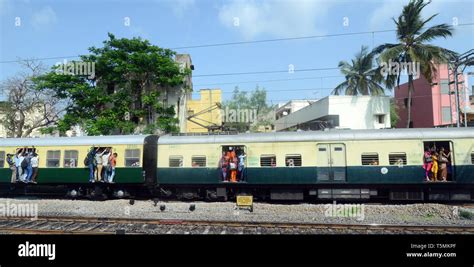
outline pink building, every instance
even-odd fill
[[[446,126],[456,124],[456,106],[454,90],[454,82],[449,85],[449,80],[454,81],[453,74],[449,70],[450,79],[448,79],[448,69],[446,64],[442,64],[437,67],[438,72],[434,76],[431,84],[422,76],[414,80],[414,90],[412,95],[411,128],[429,128]],[[398,109],[398,113],[400,118],[396,126],[398,128],[406,128],[407,123],[408,83],[400,85],[399,89],[395,88],[395,98]],[[469,99],[469,94],[463,83],[463,76],[459,74],[458,81],[460,107],[464,107],[464,103],[468,103]]]

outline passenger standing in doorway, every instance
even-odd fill
[[[222,180],[223,182],[227,182],[226,177],[227,179],[227,171],[228,163],[227,159],[226,154],[225,152],[222,152],[222,154],[221,158],[219,162],[219,166],[221,173]]]
[[[425,149],[425,151],[423,157],[423,168],[425,171],[425,177],[426,181],[430,181],[430,177],[429,177],[432,167],[432,162],[433,162],[430,150],[427,146]]]
[[[31,179],[32,183],[36,184],[37,183],[36,179],[38,174],[39,158],[37,153],[35,152],[34,152],[31,159],[32,173]]]
[[[433,175],[433,181],[437,181],[438,179],[438,162],[439,154],[437,152],[433,152],[432,155],[432,167],[431,171]]]
[[[114,183],[113,181],[115,174],[116,165],[117,153],[113,153],[110,157],[109,159],[109,163],[111,171],[108,180],[109,183]]]
[[[22,170],[21,167],[21,160],[22,149],[19,149],[15,155],[14,162],[15,160],[16,176],[16,182],[21,181]]]
[[[231,182],[237,182],[237,158],[234,150],[231,150],[230,155],[230,164],[229,162],[230,168]]]
[[[103,154],[107,151],[106,150],[105,148],[101,153],[96,153],[95,158],[97,166],[96,173],[96,182],[98,182],[102,181],[102,173],[103,165],[102,158]]]
[[[89,180],[90,183],[94,183],[95,181],[95,156],[99,148],[91,147],[86,157],[85,163],[89,168],[90,173]]]
[[[25,147],[24,152],[22,152],[19,158],[20,164],[20,171],[21,169],[20,179],[21,181],[26,183],[27,182],[26,178],[27,174],[27,168],[28,164],[25,159],[26,157],[26,149]]]
[[[244,181],[245,162],[245,160],[246,156],[244,151],[242,150],[239,156],[238,157],[238,167],[239,179],[240,181]]]
[[[9,164],[9,168],[10,168],[12,172],[11,177],[11,183],[16,183],[17,177],[17,173],[15,163],[15,159],[13,154],[7,154],[7,163]]]
[[[102,164],[103,168],[102,175],[102,182],[108,182],[108,177],[109,173],[108,169],[109,163],[110,152],[110,148],[106,148],[102,156]]]
[[[448,171],[448,166],[449,160],[451,153],[446,153],[444,148],[442,147],[441,146],[440,153],[440,163],[441,177],[441,181],[447,181]]]

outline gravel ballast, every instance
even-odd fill
[[[326,204],[283,204],[255,203],[253,213],[245,209],[236,209],[235,203],[229,202],[210,203],[206,202],[161,202],[155,203],[150,200],[136,200],[132,206],[128,200],[114,200],[100,201],[78,200],[23,198],[0,198],[0,210],[13,207],[18,204],[33,204],[38,206],[38,217],[51,216],[91,217],[110,218],[128,218],[176,220],[221,221],[281,222],[290,223],[336,223],[359,224],[399,224],[422,225],[474,225],[474,219],[461,213],[460,217],[460,210],[467,210],[454,205],[430,204],[383,205],[379,204],[353,204],[353,206],[346,206]],[[195,204],[195,210],[191,212],[189,208],[191,204]],[[166,209],[160,212],[160,205],[165,205]]]

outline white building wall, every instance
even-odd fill
[[[339,118],[339,124],[338,128],[361,129],[372,129],[391,128],[390,117],[390,98],[387,96],[380,97],[362,96],[328,96],[298,111],[297,111],[275,121],[275,127],[276,131],[284,130],[311,121],[316,120],[329,115],[337,115]],[[384,115],[384,123],[379,123],[377,115]]]

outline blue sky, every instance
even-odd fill
[[[157,1],[153,0],[121,1],[64,0],[58,1],[0,0],[0,61],[8,61],[20,58],[38,58],[61,57],[57,59],[42,60],[47,67],[63,61],[62,57],[84,54],[89,46],[99,46],[107,37],[107,32],[112,32],[118,37],[132,37],[139,36],[158,46],[168,48],[206,44],[247,41],[292,37],[362,32],[395,29],[391,18],[398,15],[406,1],[377,1],[373,0],[347,1],[310,0],[306,1],[284,0],[264,0],[260,1],[242,0],[215,1],[207,0],[175,0]],[[291,64],[295,67],[295,73],[279,73],[248,75],[193,77],[194,91],[204,88],[222,88],[225,100],[229,98],[234,87],[238,86],[243,90],[253,90],[257,84],[267,89],[269,102],[278,103],[293,99],[312,99],[327,96],[334,87],[343,80],[338,70],[298,72],[298,69],[319,68],[335,68],[340,60],[350,60],[363,44],[369,46],[395,41],[395,34],[391,32],[316,38],[312,39],[175,50],[179,53],[190,53],[195,67],[194,76],[210,74],[284,70]],[[440,13],[429,25],[455,22],[459,24],[474,23],[474,0],[434,0],[425,10],[425,16]],[[474,47],[474,25],[466,26],[457,25],[453,38],[432,42],[458,52],[464,52]],[[0,80],[15,74],[19,69],[18,63],[0,63]],[[15,18],[21,18],[21,26],[15,26]],[[125,26],[126,17],[130,19],[130,26]],[[239,26],[233,25],[237,17],[239,21]],[[286,80],[272,82],[267,80]]]

